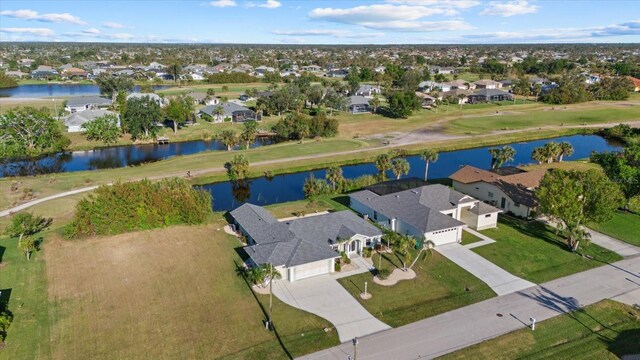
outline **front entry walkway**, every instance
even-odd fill
[[[533,283],[520,278],[513,275],[465,247],[457,243],[452,243],[433,248],[437,251],[490,286],[497,295],[503,295],[519,291],[537,285]]]
[[[373,316],[357,301],[330,275],[321,275],[294,282],[282,281],[274,282],[273,292],[279,299],[287,304],[319,316],[331,322],[337,330],[341,342],[349,341],[356,337],[360,337],[391,328]]]

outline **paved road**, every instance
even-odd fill
[[[465,247],[457,243],[453,243],[435,247],[434,249],[491,287],[494,292],[499,295],[504,295],[535,286],[536,284],[515,276],[472,251]]]
[[[60,198],[77,194],[93,190],[99,186],[91,186],[87,187],[65,192],[34,200],[17,206],[6,210],[0,211],[0,217],[4,217],[10,215],[10,214],[44,202]]]
[[[284,302],[290,305],[317,315],[331,322],[337,330],[341,342],[349,341],[355,337],[359,337],[390,329],[390,327],[373,316],[357,301],[330,275],[321,275],[295,282],[281,281],[274,282],[274,295]]]
[[[619,297],[626,293],[629,302],[640,303],[640,257],[635,257],[556,280],[525,290],[494,298],[401,327],[379,333],[359,339],[358,359],[398,359],[433,358],[515,330],[523,328],[529,324],[529,317],[533,317],[540,321],[595,303],[604,299]],[[345,360],[349,354],[353,357],[353,345],[343,344],[336,347],[302,357],[309,360]]]

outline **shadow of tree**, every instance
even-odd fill
[[[613,353],[621,359],[624,355],[631,355],[640,353],[640,328],[621,331],[614,339],[607,341],[607,346],[609,351]]]

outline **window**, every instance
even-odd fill
[[[490,218],[491,216],[491,214],[487,214],[486,213],[485,218]]]
[[[492,192],[488,192],[488,197],[493,198],[494,194]]]
[[[520,203],[516,202],[514,202],[514,206],[516,207],[520,207]]]
[[[373,216],[374,220],[378,220],[378,216],[376,215],[378,215],[376,211],[375,210]]]
[[[476,186],[475,189],[478,190],[479,190],[479,187]]]

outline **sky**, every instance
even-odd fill
[[[364,0],[242,0],[184,1],[74,0],[1,0],[0,5],[0,41],[203,43],[297,44],[467,44],[596,42],[601,43],[640,43],[640,0],[608,0],[594,1],[572,0]]]

